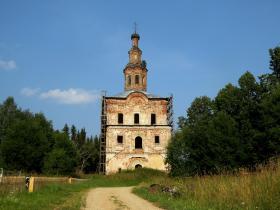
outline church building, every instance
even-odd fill
[[[103,95],[101,105],[101,124],[100,147],[100,160],[99,169],[100,173],[107,174],[114,173],[122,170],[146,167],[161,170],[167,170],[167,166],[164,161],[166,156],[166,148],[171,137],[173,125],[173,117],[172,96],[168,97],[160,97],[147,92],[147,78],[148,70],[146,66],[146,62],[141,58],[142,52],[139,47],[140,36],[135,31],[131,36],[132,46],[129,52],[129,61],[123,70],[124,80],[124,92],[113,96]]]

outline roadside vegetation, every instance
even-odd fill
[[[213,209],[217,210],[234,209],[241,209],[254,210],[258,209],[265,210],[276,210],[280,209],[280,162],[279,160],[268,165],[258,167],[258,172],[242,172],[234,174],[224,174],[208,176],[180,177],[175,178],[173,177],[162,176],[152,180],[148,180],[140,185],[141,186],[134,189],[134,193],[147,200],[148,200],[165,209],[174,210],[206,210]]]
[[[276,160],[265,166],[259,166],[257,172],[248,172],[244,171],[234,174],[224,174],[208,176],[180,177],[172,177],[165,173],[159,171],[148,169],[138,169],[134,171],[124,171],[118,174],[105,176],[101,175],[87,176],[88,180],[83,182],[79,182],[72,184],[54,184],[48,185],[33,193],[26,193],[28,192],[2,194],[0,197],[0,210],[35,210],[40,209],[44,210],[54,209],[59,210],[63,209],[68,210],[78,210],[85,206],[85,199],[88,190],[97,187],[138,186],[134,189],[134,193],[152,202],[156,205],[162,208],[172,210],[195,210],[218,209],[222,210],[227,209],[250,209],[275,210],[280,209],[280,161]]]

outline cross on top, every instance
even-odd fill
[[[134,31],[136,34],[137,30],[137,24],[138,23],[134,22]]]

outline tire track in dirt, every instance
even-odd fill
[[[86,200],[86,207],[82,210],[162,210],[151,203],[139,197],[132,193],[132,191],[133,187],[106,187],[102,188],[96,188],[89,191]]]

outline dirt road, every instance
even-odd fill
[[[108,188],[97,188],[90,190],[87,196],[86,203],[86,208],[83,209],[85,210],[160,210],[160,208],[154,206],[154,205],[147,201],[137,196],[131,192],[133,187],[112,187]]]

